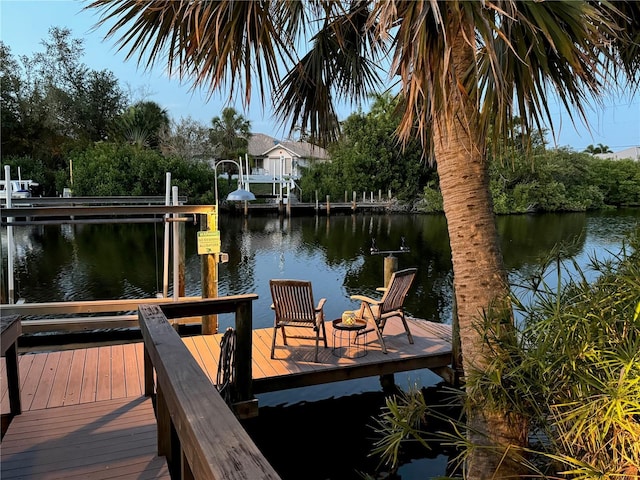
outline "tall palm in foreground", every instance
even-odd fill
[[[95,0],[89,7],[103,10],[102,22],[115,21],[108,35],[120,34],[119,44],[146,66],[160,60],[167,62],[169,69],[208,88],[242,92],[247,104],[256,88],[263,102],[273,95],[281,119],[308,132],[317,138],[334,139],[339,129],[335,103],[346,100],[358,103],[393,81],[402,96],[403,119],[399,132],[401,140],[416,136],[422,140],[426,156],[437,164],[450,238],[465,375],[469,381],[475,371],[483,371],[492,355],[500,354],[499,341],[508,340],[513,333],[508,284],[498,240],[489,188],[486,137],[491,132],[493,146],[504,137],[514,115],[522,118],[523,128],[540,128],[552,119],[548,105],[552,94],[582,117],[588,97],[600,95],[607,84],[625,76],[632,82],[638,82],[640,5],[634,2],[481,0],[475,1],[329,1],[177,1]],[[487,401],[485,392],[475,391],[468,380],[467,391],[472,402],[467,408],[468,438],[475,446],[466,464],[467,478],[507,477],[519,475],[519,465],[509,454],[526,444],[527,426],[521,418]],[[488,343],[478,324],[484,318],[498,340]],[[381,75],[385,64],[389,76]]]

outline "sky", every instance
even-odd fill
[[[0,0],[0,39],[9,47],[14,57],[44,51],[41,42],[47,38],[50,27],[68,28],[73,38],[84,39],[85,55],[82,60],[91,69],[112,71],[122,87],[132,92],[135,100],[143,99],[157,102],[175,122],[183,118],[190,117],[208,126],[212,118],[221,114],[223,108],[231,106],[251,121],[252,133],[263,133],[281,139],[286,137],[287,129],[274,118],[268,104],[263,109],[256,95],[253,99],[250,108],[246,111],[240,102],[229,102],[223,94],[214,94],[210,99],[205,91],[192,89],[187,79],[182,83],[177,79],[168,77],[161,64],[149,72],[137,67],[135,60],[125,61],[125,54],[117,51],[114,39],[104,40],[107,28],[92,30],[99,19],[98,12],[81,10],[90,2],[74,0]],[[555,138],[548,137],[551,146],[568,147],[576,151],[582,151],[589,145],[607,144],[613,152],[640,145],[640,92],[631,97],[627,92],[604,99],[602,106],[595,105],[588,110],[588,128],[580,122],[573,126],[566,111],[557,105],[550,104],[556,132]],[[342,106],[338,112],[341,121],[358,108],[357,106]]]

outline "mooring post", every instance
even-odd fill
[[[218,294],[218,262],[217,253],[209,253],[202,255],[201,274],[202,294],[203,298],[217,298]],[[210,315],[203,315],[202,320],[202,326],[201,330],[203,335],[211,335],[217,333],[218,327],[218,317],[215,313]],[[214,232],[218,230],[216,217],[218,212],[217,211],[213,214],[201,215],[201,221],[202,229],[207,231]]]
[[[384,258],[384,287],[388,287],[392,274],[398,270],[398,257],[391,254]]]
[[[236,364],[236,384],[238,399],[239,402],[246,402],[251,400],[253,395],[252,389],[252,301],[238,302],[235,313],[236,331],[236,354],[235,358]]]

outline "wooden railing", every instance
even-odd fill
[[[138,310],[140,326],[144,341],[145,395],[156,395],[158,434],[158,454],[166,456],[172,471],[172,478],[213,480],[256,479],[280,479],[278,475],[259,450],[210,380],[199,366],[169,322],[169,318],[208,315],[234,312],[236,321],[236,378],[238,397],[242,400],[250,400],[252,396],[251,356],[252,302],[258,298],[255,293],[177,304],[140,305]]]
[[[24,333],[89,331],[98,329],[121,328],[138,328],[138,320],[137,309],[139,304],[163,304],[173,300],[168,298],[141,298],[135,299],[98,300],[86,301],[57,302],[1,304],[2,315],[21,315],[23,319],[22,324]],[[177,302],[192,302],[202,297],[180,297]],[[24,319],[30,316],[39,316],[44,318]],[[134,314],[125,314],[129,312],[137,312]],[[100,314],[95,316],[85,316],[89,315]]]

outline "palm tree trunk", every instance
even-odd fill
[[[449,233],[454,275],[454,285],[461,341],[467,403],[468,438],[476,447],[471,449],[465,466],[466,478],[473,479],[516,477],[520,472],[518,464],[504,459],[503,454],[509,445],[524,446],[527,438],[526,424],[519,416],[503,411],[487,402],[481,390],[474,387],[473,372],[483,372],[493,354],[483,334],[487,325],[499,336],[512,336],[514,328],[509,299],[509,288],[498,237],[489,185],[489,173],[484,134],[477,127],[477,109],[473,101],[462,90],[462,74],[474,65],[473,50],[463,36],[463,28],[448,29],[450,33],[456,32],[451,46],[456,79],[451,80],[448,106],[452,109],[447,121],[434,125],[434,148]],[[469,26],[467,38],[473,38],[473,30]],[[490,322],[486,325],[481,323],[486,319]]]

